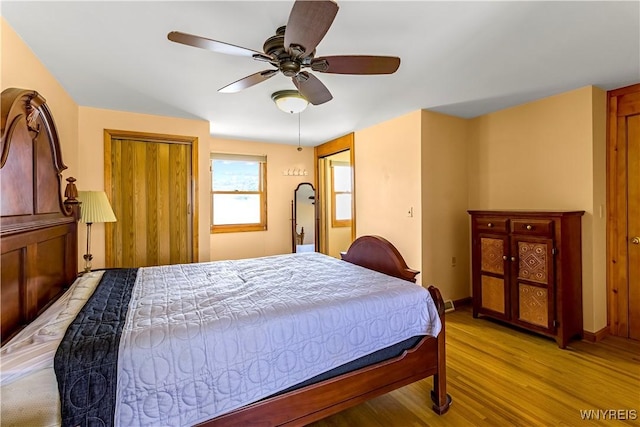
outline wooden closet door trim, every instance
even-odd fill
[[[355,177],[356,164],[355,159],[355,135],[353,132],[324,143],[318,146],[314,147],[314,181],[315,187],[320,193],[325,186],[319,184],[319,173],[318,169],[320,164],[320,158],[324,158],[350,149],[350,161],[352,176],[352,212],[351,235],[351,241],[355,240],[356,236],[356,189],[357,187]],[[316,236],[320,235],[319,217],[317,214]],[[320,198],[323,195],[319,194]]]
[[[606,251],[607,265],[606,269],[607,285],[609,334],[628,337],[629,315],[628,309],[629,301],[629,283],[627,235],[628,207],[626,196],[627,192],[627,152],[626,129],[624,120],[619,119],[629,115],[638,113],[638,101],[631,102],[634,97],[626,96],[631,94],[640,92],[640,83],[608,92],[607,101],[607,160],[606,165],[607,187],[607,225],[606,238],[607,244]]]
[[[104,145],[104,169],[105,191],[110,201],[113,200],[112,187],[112,139],[124,139],[161,143],[191,145],[191,163],[190,167],[191,193],[191,205],[189,208],[192,220],[188,231],[192,234],[192,242],[190,250],[191,254],[191,258],[193,262],[199,262],[199,191],[198,178],[199,174],[198,161],[198,137],[164,134],[149,133],[123,130],[104,129],[103,137]],[[105,248],[107,254],[117,254],[118,258],[122,256],[122,252],[121,245],[113,240],[111,233],[106,233],[105,240]],[[109,258],[106,261],[106,267],[111,267]]]

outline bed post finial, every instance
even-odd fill
[[[72,214],[77,222],[80,218],[80,203],[77,199],[78,191],[75,184],[76,179],[74,177],[70,177],[66,179],[67,183],[64,194],[65,198],[64,204],[70,214]]]

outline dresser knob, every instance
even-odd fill
[[[530,225],[526,225],[526,229],[528,230],[532,230],[533,227]]]
[[[508,258],[505,254],[503,257],[503,261],[504,259],[506,261]]]
[[[511,261],[516,261],[516,258],[515,257],[511,257]]]
[[[493,226],[493,222],[492,224],[491,222],[487,224],[487,227],[492,228]]]
[[[640,237],[634,237],[631,239],[631,243],[634,244],[639,245],[640,243]]]

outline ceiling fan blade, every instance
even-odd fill
[[[276,74],[277,74],[278,70],[265,70],[245,77],[222,88],[218,90],[218,92],[229,93],[235,93],[264,81]]]
[[[313,1],[303,0],[298,0],[294,4],[290,13],[286,27],[285,33],[284,44],[285,48],[290,49],[294,55],[298,54],[303,57],[311,54],[327,32],[333,22],[338,10],[338,5],[332,0]]]
[[[392,74],[399,68],[400,62],[400,58],[396,57],[382,56],[370,56],[346,55],[344,56],[329,56],[316,58],[312,60],[310,66],[312,70],[325,73],[344,74],[366,75],[385,74]]]
[[[261,52],[238,46],[198,36],[176,31],[172,31],[166,36],[170,41],[209,50],[214,52],[232,55],[250,57],[269,60],[273,58]]]
[[[300,72],[298,75],[293,77],[292,80],[300,93],[313,105],[320,105],[333,99],[332,95],[323,83],[313,75],[306,72]]]

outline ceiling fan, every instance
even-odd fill
[[[334,98],[326,86],[316,77],[303,69],[308,68],[314,71],[324,73],[361,75],[392,74],[398,69],[401,60],[397,57],[361,55],[346,55],[315,57],[315,49],[330,27],[338,11],[338,5],[333,0],[297,0],[292,7],[287,24],[277,29],[276,34],[265,41],[262,52],[198,36],[175,31],[168,33],[168,39],[175,42],[226,54],[249,57],[256,60],[270,63],[276,69],[269,69],[252,74],[221,88],[218,92],[237,92],[267,80],[279,72],[291,78],[300,93],[313,105],[320,105]]]

